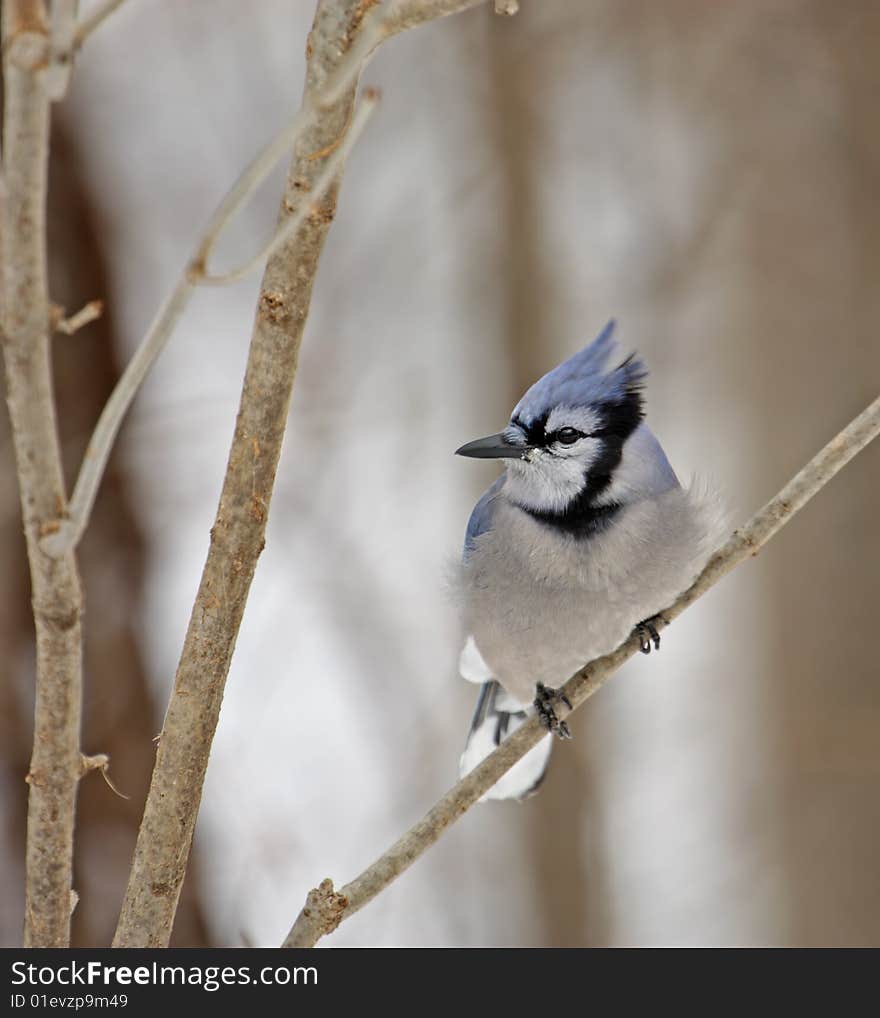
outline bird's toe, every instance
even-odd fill
[[[539,682],[536,686],[536,695],[534,701],[536,712],[543,726],[549,731],[561,739],[568,739],[572,738],[571,732],[566,722],[559,719],[554,708],[554,703],[561,702],[570,710],[572,709],[571,702],[565,693]]]

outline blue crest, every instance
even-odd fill
[[[641,404],[640,390],[647,373],[644,363],[633,354],[614,369],[607,371],[607,364],[618,347],[614,337],[615,322],[612,318],[591,344],[556,367],[531,386],[516,406],[511,419],[520,421],[527,426],[544,417],[556,406],[615,406],[634,400]]]

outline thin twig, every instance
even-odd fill
[[[85,532],[113,446],[127,412],[151,368],[163,351],[198,285],[207,279],[206,261],[223,231],[307,126],[310,119],[300,110],[290,123],[276,135],[252,161],[219,204],[169,296],[162,305],[119,379],[99,418],[85,452],[65,517],[57,520],[53,532],[44,538],[42,548],[47,555],[58,557],[75,548]]]
[[[273,167],[279,156],[291,146],[290,127],[286,128],[265,148],[244,173],[213,217],[188,267],[179,279],[171,296],[162,307],[116,385],[99,418],[83,459],[70,501],[66,518],[58,520],[55,530],[42,540],[42,549],[46,554],[57,557],[76,547],[85,532],[115,440],[127,411],[150,369],[167,344],[197,285],[222,285],[242,279],[261,264],[266,255],[274,254],[296,231],[329,189],[378,100],[378,92],[367,90],[353,126],[356,135],[335,153],[329,171],[321,173],[311,190],[311,202],[300,206],[294,215],[282,219],[274,234],[260,252],[241,267],[221,275],[207,275],[206,261],[222,230]],[[285,139],[285,145],[279,148],[280,139]],[[247,181],[247,187],[240,186],[243,179]]]
[[[61,947],[69,944],[72,859],[75,800],[80,773],[79,735],[81,704],[81,593],[75,560],[71,552],[54,561],[39,549],[39,537],[65,507],[65,491],[55,419],[50,354],[50,309],[46,273],[46,193],[49,144],[50,102],[45,80],[51,46],[43,0],[4,0],[2,13],[4,98],[4,158],[5,190],[2,231],[2,324],[7,393],[30,572],[36,633],[36,687],[34,746],[27,779],[29,786],[26,861],[25,946]]]
[[[252,161],[217,207],[183,273],[123,373],[101,415],[87,447],[65,518],[59,518],[52,534],[44,541],[43,552],[56,557],[75,548],[85,531],[111,451],[123,420],[145,377],[167,343],[197,284],[205,283],[217,284],[218,278],[208,274],[207,262],[223,230],[265,179],[285,152],[298,146],[316,118],[335,105],[358,76],[380,41],[425,22],[479,5],[487,0],[398,0],[386,9],[362,0],[353,16],[351,33],[344,41],[340,61],[319,90],[305,96],[302,106],[290,123]],[[260,264],[259,256],[237,273],[227,274],[229,283]],[[276,238],[268,245],[274,251],[284,242]]]
[[[195,284],[185,275],[179,279],[175,289],[158,313],[144,339],[123,372],[102,412],[87,448],[66,514],[55,521],[53,529],[42,538],[41,550],[48,556],[57,558],[69,553],[77,545],[85,530],[113,444],[126,412],[150,368],[167,342],[188,302]]]
[[[52,0],[51,7],[50,46],[50,61],[46,76],[46,88],[50,99],[55,102],[63,99],[67,91],[73,67],[73,45],[76,29],[79,0]]]
[[[94,770],[99,770],[104,780],[107,785],[118,797],[126,800],[131,797],[121,792],[110,778],[109,773],[110,757],[106,754],[97,754],[92,756],[81,755],[81,776],[83,777],[90,772]]]
[[[311,203],[303,202],[291,216],[283,220],[272,236],[257,253],[237,268],[216,274],[205,273],[198,279],[202,285],[227,285],[241,280],[255,270],[291,239],[307,216],[319,214],[318,204],[342,169],[354,145],[365,127],[379,100],[379,92],[375,89],[366,89],[355,113],[344,141],[333,149],[312,189],[313,199]]]
[[[79,49],[90,35],[102,24],[104,20],[121,6],[124,0],[103,0],[91,13],[80,22],[73,37],[73,49]]]
[[[104,310],[104,302],[98,298],[87,303],[78,311],[68,317],[64,317],[64,309],[56,306],[52,308],[53,317],[52,324],[55,331],[70,336],[92,322],[100,319]]]
[[[547,734],[534,715],[466,776],[453,786],[418,823],[397,840],[380,858],[352,881],[337,891],[329,878],[313,889],[284,942],[283,947],[310,947],[374,898],[440,838],[441,834],[475,804],[506,772]],[[880,431],[880,396],[834,438],[803,469],[712,557],[690,588],[662,613],[656,624],[660,631],[736,566],[755,554]],[[613,652],[586,665],[561,687],[575,710],[603,686],[613,673],[640,649],[641,636],[633,634]],[[570,713],[561,702],[555,708],[560,721]]]
[[[299,352],[319,258],[335,209],[339,176],[338,170],[317,215],[307,215],[296,233],[270,258],[262,281],[238,417],[208,555],[191,616],[157,752],[157,757],[114,946],[162,946],[167,944],[186,867],[212,741],[237,634],[264,537]],[[331,104],[326,101],[327,86],[358,45],[358,37],[370,17],[367,0],[320,0],[309,40],[304,106],[314,105],[317,111],[297,139],[281,211],[282,219],[296,215],[303,204],[314,207],[316,183],[350,128],[359,64],[352,65],[348,85]],[[474,5],[479,0],[425,0],[422,19],[415,18],[416,6],[410,1],[400,7],[409,19],[406,27]],[[394,4],[386,18],[399,10]]]
[[[187,268],[187,273],[197,281],[206,274],[208,260],[220,237],[231,221],[271,172],[283,155],[289,151],[306,128],[315,111],[313,103],[309,103],[307,107],[301,107],[290,121],[264,148],[243,171],[215,210],[205,229]]]

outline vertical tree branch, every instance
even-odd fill
[[[335,213],[337,184],[291,239],[270,259],[262,280],[239,411],[208,554],[186,636],[158,749],[157,758],[114,946],[165,946],[168,941],[187,861],[212,739],[217,723],[226,677],[258,556],[261,551],[301,339],[323,240]],[[282,207],[282,218],[294,214],[308,195],[325,159],[308,157],[339,144],[348,124],[356,88],[354,84],[305,131],[296,149]],[[348,45],[348,32],[358,0],[324,0],[319,6],[310,37],[306,92],[319,87]]]
[[[323,241],[335,213],[338,179],[295,233],[271,256],[262,280],[239,411],[208,554],[176,674],[114,946],[164,946],[168,942],[185,869],[225,683],[252,578],[261,551],[303,330]],[[425,21],[476,5],[480,0],[409,0],[378,7],[373,0],[319,0],[307,47],[307,70],[303,106],[321,108],[297,138],[280,217],[295,216],[302,203],[315,201],[312,192],[335,149],[344,142],[350,124],[360,68],[381,39]],[[326,86],[350,48],[363,52],[359,64],[344,86],[327,94]]]
[[[72,854],[75,800],[80,772],[81,648],[81,590],[73,553],[52,560],[41,551],[38,543],[44,527],[64,512],[65,494],[52,391],[45,216],[49,136],[49,99],[45,81],[50,49],[43,0],[7,0],[3,5],[3,68],[5,88],[4,151],[5,194],[2,237],[3,287],[3,345],[9,406],[31,580],[36,633],[36,693],[34,745],[29,774],[25,946],[66,946],[69,940]]]
[[[243,277],[297,233],[301,219],[313,212],[305,203],[298,203],[297,214],[282,220],[276,232],[260,253],[235,270],[217,275],[208,273],[207,261],[222,231],[291,145],[295,148],[316,117],[335,106],[346,90],[352,87],[375,48],[384,40],[410,27],[477,5],[486,0],[402,0],[380,7],[377,0],[361,0],[352,17],[352,41],[320,89],[307,92],[296,116],[252,161],[217,207],[190,260],[169,298],[163,304],[102,412],[75,483],[66,518],[60,519],[42,543],[43,550],[54,557],[74,549],[84,534],[109,456],[123,419],[144,378],[160,354],[198,284],[223,285]],[[334,179],[364,119],[349,126],[345,139],[328,151],[319,151],[323,174],[313,182],[310,191],[313,202],[318,202]],[[378,96],[365,94],[363,115],[367,116]]]
[[[492,90],[486,131],[495,146],[499,200],[494,252],[504,300],[502,326],[510,382],[496,410],[505,417],[534,380],[544,374],[546,355],[559,328],[560,289],[562,284],[543,200],[547,173],[541,140],[543,123],[556,74],[557,46],[541,46],[533,53],[534,39],[540,32],[540,10],[526,10],[522,26],[502,25],[490,35],[486,55]],[[599,927],[606,912],[607,880],[601,852],[602,836],[591,838],[593,850],[586,843],[585,830],[603,831],[601,792],[594,755],[597,742],[591,733],[566,747],[565,762],[557,760],[530,809],[523,840],[531,876],[531,922],[542,946],[588,946],[604,942]],[[590,17],[590,8],[583,7],[583,16]]]
[[[79,0],[52,0],[50,34],[50,60],[45,79],[45,87],[52,101],[59,101],[65,96],[68,87],[73,66],[73,46],[77,23],[78,7]]]

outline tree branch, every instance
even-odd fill
[[[307,216],[312,214],[329,189],[378,100],[378,93],[370,89],[366,94],[346,142],[337,149],[310,191],[310,201],[302,203],[290,217],[282,220],[265,246],[244,265],[223,274],[208,275],[206,261],[223,230],[272,169],[280,156],[292,143],[291,128],[303,129],[300,115],[265,148],[244,172],[217,210],[199,243],[196,252],[179,278],[172,294],[162,306],[115,387],[100,416],[85,453],[66,514],[42,540],[41,547],[46,554],[56,557],[75,549],[85,532],[115,440],[128,409],[149,371],[167,344],[197,285],[223,285],[240,280],[257,268],[268,255],[274,254],[297,230]]]
[[[102,300],[96,299],[87,303],[70,317],[65,317],[64,309],[54,305],[51,310],[52,318],[51,323],[54,331],[70,336],[89,324],[101,318],[104,310],[104,304]]]
[[[424,853],[456,821],[547,733],[534,715],[492,753],[446,793],[424,817],[392,845],[377,861],[337,892],[328,878],[309,893],[306,903],[284,941],[283,947],[310,947],[367,904]],[[880,432],[880,396],[834,438],[803,469],[712,557],[702,572],[689,589],[662,613],[656,628],[663,629],[736,566],[755,554],[844,466]],[[613,652],[588,664],[568,680],[562,688],[575,710],[596,693],[619,667],[640,649],[641,638],[634,633]],[[570,713],[561,703],[554,706],[560,721]]]
[[[124,0],[102,0],[88,16],[84,18],[78,26],[73,37],[73,49],[79,49],[90,35],[102,24],[104,20],[121,6]]]
[[[52,0],[51,9],[50,42],[50,61],[45,80],[45,87],[50,99],[55,102],[63,99],[67,91],[73,66],[73,41],[76,29],[78,6],[78,0]]]
[[[75,801],[80,772],[81,650],[81,590],[73,553],[52,560],[39,549],[39,538],[64,509],[66,499],[55,418],[50,359],[50,307],[47,287],[46,208],[50,100],[47,85],[50,43],[43,0],[7,0],[3,5],[3,67],[5,94],[4,147],[5,192],[2,228],[3,348],[9,406],[31,580],[36,632],[36,692],[34,746],[27,780],[30,786],[27,829],[25,946],[66,946],[69,942],[72,856]]]
[[[210,546],[184,644],[166,717],[114,946],[164,946],[168,941],[188,856],[210,750],[232,654],[258,556],[263,548],[265,529],[301,341],[320,253],[336,208],[337,177],[326,197],[268,262],[261,286],[239,412]],[[281,211],[282,221],[297,214],[303,204],[314,205],[313,190],[334,150],[343,143],[350,124],[358,73],[372,50],[359,47],[366,30],[374,40],[438,16],[470,7],[483,0],[410,0],[389,6],[378,30],[371,0],[319,0],[309,41],[304,107],[318,110],[298,136]]]
[[[247,276],[287,243],[301,226],[308,215],[320,214],[317,204],[323,197],[341,172],[352,148],[361,134],[379,99],[379,93],[375,88],[365,89],[362,100],[353,117],[344,140],[328,157],[321,173],[312,187],[312,203],[303,203],[290,217],[282,221],[268,241],[250,258],[239,266],[221,273],[211,274],[204,270],[198,281],[204,285],[222,286],[239,281]]]
[[[123,373],[103,411],[85,453],[65,518],[58,519],[52,533],[43,540],[43,552],[56,557],[74,549],[84,534],[113,445],[127,411],[149,371],[165,347],[197,284],[233,283],[258,266],[266,251],[273,252],[298,228],[283,220],[278,231],[260,254],[236,271],[215,276],[208,273],[207,262],[223,230],[265,179],[285,152],[298,145],[316,118],[334,107],[359,75],[375,48],[385,39],[430,20],[475,6],[487,0],[398,0],[386,9],[374,0],[361,0],[352,16],[352,30],[338,63],[318,90],[307,92],[295,117],[248,166],[218,206],[173,291],[160,310]],[[313,202],[317,202],[333,178],[332,174],[312,185]]]

